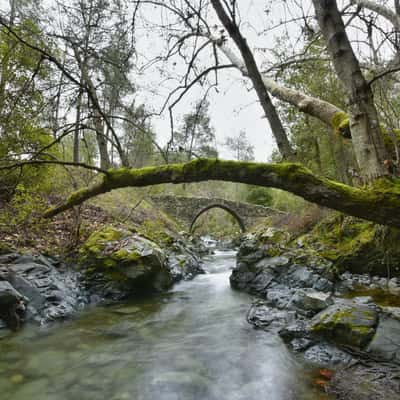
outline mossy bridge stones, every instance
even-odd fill
[[[232,215],[237,221],[242,231],[245,231],[262,219],[276,215],[284,214],[283,212],[272,208],[248,203],[231,201],[217,198],[189,197],[181,196],[164,195],[166,196],[152,196],[150,199],[154,205],[177,220],[186,230],[191,231],[197,219],[204,213],[211,209],[216,208],[223,209]]]

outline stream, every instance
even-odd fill
[[[0,400],[225,400],[250,400],[255,399],[278,400],[315,400],[328,399],[313,385],[316,375],[312,368],[288,351],[277,334],[257,330],[247,323],[245,318],[252,296],[232,290],[229,284],[229,276],[235,263],[235,251],[219,251],[205,259],[205,268],[208,273],[178,284],[170,292],[156,297],[132,301],[114,306],[87,308],[72,320],[43,327],[27,326],[23,331],[0,340]]]

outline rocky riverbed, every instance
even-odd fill
[[[339,398],[361,399],[366,398],[398,399],[400,364],[400,278],[359,274],[336,269],[333,262],[298,245],[283,245],[285,233],[270,228],[261,235],[249,234],[243,237],[237,256],[237,263],[230,277],[231,287],[255,296],[247,315],[247,321],[256,328],[279,335],[291,350],[309,363],[338,370],[330,384],[323,387]],[[79,252],[78,262],[72,266],[52,257],[12,253],[0,255],[0,338],[9,334],[10,330],[19,330],[25,321],[42,325],[50,322],[69,318],[89,304],[108,304],[146,293],[166,291],[179,280],[188,280],[204,272],[199,253],[205,250],[181,237],[170,238],[162,243],[156,243],[134,232],[119,228],[105,227],[90,236]],[[361,390],[357,388],[356,382],[363,382]]]
[[[42,255],[24,255],[13,253],[0,255],[0,337],[8,334],[10,330],[19,330],[25,322],[32,322],[41,325],[54,321],[68,318],[89,304],[108,304],[147,292],[159,292],[169,289],[175,282],[191,279],[198,274],[205,273],[195,247],[179,238],[171,241],[167,247],[163,247],[144,237],[126,230],[108,227],[97,232],[94,232],[80,250],[80,254],[76,262],[67,264],[60,260]]]
[[[346,391],[353,393],[351,398],[372,398],[397,399],[400,388],[398,375],[385,369],[400,371],[400,279],[375,276],[337,272],[331,262],[314,254],[307,253],[302,249],[291,248],[281,249],[277,256],[276,236],[282,234],[270,229],[261,240],[253,235],[247,235],[240,247],[237,257],[237,265],[230,278],[232,287],[257,295],[247,314],[247,320],[257,328],[269,331],[276,331],[292,350],[311,362],[329,367],[338,368],[349,367],[349,373],[355,381],[363,376],[365,381],[372,379],[375,384],[359,391],[336,376],[332,389],[339,396]],[[372,397],[371,393],[381,390],[386,386],[380,397]],[[370,369],[364,366],[366,359],[372,362]],[[388,383],[387,376],[397,376]]]

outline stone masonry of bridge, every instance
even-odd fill
[[[284,213],[278,210],[271,208],[253,204],[241,202],[236,202],[223,199],[214,198],[192,197],[166,195],[164,196],[151,196],[150,199],[154,205],[178,221],[184,228],[190,232],[199,216],[205,212],[213,208],[220,208],[225,210],[236,218],[242,230],[245,231],[260,220],[267,217]]]

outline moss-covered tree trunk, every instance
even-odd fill
[[[99,183],[74,193],[63,203],[47,211],[44,216],[50,217],[78,205],[95,196],[118,188],[129,187],[141,187],[167,183],[173,183],[177,184],[213,180],[236,182],[267,187],[273,187],[285,190],[317,204],[341,211],[345,213],[379,223],[400,228],[400,181],[396,179],[382,178],[374,183],[376,185],[364,189],[351,187],[325,178],[314,175],[311,171],[299,164],[291,163],[272,164],[248,162],[229,161],[210,159],[198,159],[185,164],[176,164],[138,169],[131,169],[123,168],[110,170],[104,175]]]

